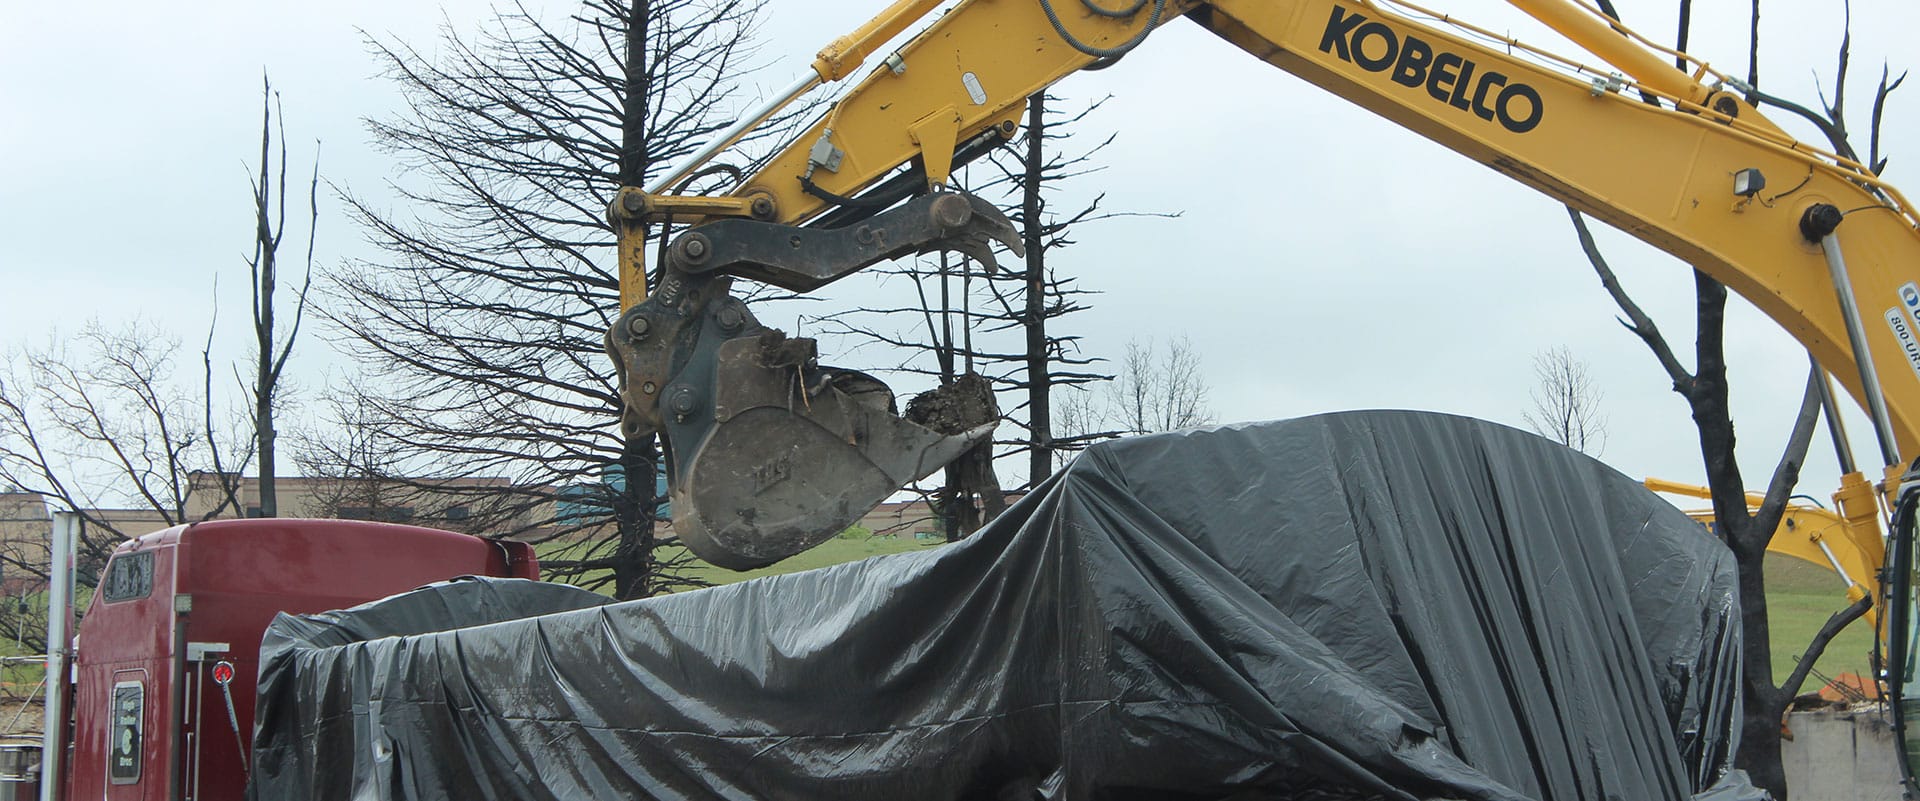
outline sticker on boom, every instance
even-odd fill
[[[1920,337],[1916,336],[1915,326],[1920,323],[1920,285],[1910,281],[1898,288],[1898,295],[1905,313],[1898,307],[1889,307],[1885,313],[1885,318],[1916,376],[1920,378]]]
[[[1915,333],[1905,314],[1899,308],[1887,308],[1884,316],[1909,363],[1918,378],[1920,375],[1920,340],[1916,339]]]
[[[1504,74],[1492,71],[1476,73],[1478,64],[1463,56],[1446,51],[1436,52],[1431,44],[1413,35],[1397,35],[1390,26],[1334,5],[1318,49],[1375,73],[1391,71],[1391,80],[1409,88],[1424,88],[1433,99],[1488,121],[1497,120],[1504,129],[1517,134],[1529,132],[1539,124],[1545,111],[1539,93],[1527,83],[1511,82]]]

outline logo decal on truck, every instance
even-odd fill
[[[142,772],[144,721],[144,684],[139,681],[121,681],[113,685],[110,704],[109,767],[108,775],[110,783],[116,785],[138,783]]]
[[[1371,72],[1389,72],[1393,81],[1409,88],[1423,87],[1434,100],[1492,122],[1497,119],[1502,127],[1514,133],[1525,133],[1537,127],[1545,111],[1538,91],[1527,83],[1509,82],[1508,76],[1494,71],[1477,72],[1478,64],[1462,55],[1444,51],[1436,52],[1431,44],[1413,35],[1399,36],[1387,25],[1335,5],[1318,49]]]

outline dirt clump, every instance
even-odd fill
[[[942,434],[956,435],[997,420],[1000,416],[990,382],[985,377],[970,373],[956,378],[954,382],[915,396],[908,402],[905,419]]]

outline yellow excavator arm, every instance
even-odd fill
[[[873,67],[811,126],[730,192],[706,198],[669,193],[700,162],[697,158],[648,187],[624,188],[609,213],[621,237],[624,314],[608,337],[621,376],[629,431],[659,431],[666,441],[676,530],[701,557],[736,568],[766,564],[825,540],[905,483],[933,471],[981,439],[992,427],[900,420],[886,386],[860,373],[820,366],[812,343],[763,327],[728,290],[736,276],[808,291],[885,258],[952,248],[986,259],[990,240],[1018,250],[1019,236],[992,205],[944,188],[954,166],[1012,137],[1028,97],[1072,74],[1152,43],[1152,29],[1183,17],[1258,58],[1668,251],[1736,290],[1794,335],[1872,413],[1889,478],[1920,448],[1920,231],[1906,199],[1861,165],[1791,138],[1747,102],[1740,82],[1638,36],[1573,0],[1512,0],[1587,50],[1600,66],[1550,54],[1416,6],[1359,0],[1139,0],[1119,9],[1096,0],[962,0]],[[707,157],[816,84],[849,76],[863,57],[938,4],[904,0],[822,53],[809,75],[718,139]],[[690,223],[672,242],[651,294],[642,279],[649,225]]]
[[[1869,626],[1879,628],[1880,577],[1887,551],[1881,535],[1880,514],[1872,490],[1857,473],[1849,475],[1840,490],[1834,493],[1835,509],[1790,502],[1768,544],[1768,550],[1832,570],[1839,579],[1849,603],[1873,597],[1877,604],[1866,611]],[[1710,488],[1649,477],[1643,483],[1654,491],[1702,499],[1712,498]],[[1687,511],[1688,516],[1711,528],[1715,525],[1715,513],[1711,508]],[[1758,509],[1765,499],[1760,493],[1746,493],[1748,512]]]

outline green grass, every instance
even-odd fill
[[[915,540],[911,538],[876,537],[869,536],[856,538],[837,537],[815,548],[770,566],[746,572],[736,572],[702,562],[690,573],[695,577],[717,585],[733,583],[759,577],[792,573],[883,555],[933,548],[944,544],[943,540]],[[668,546],[676,549],[680,546]]]
[[[941,539],[917,540],[910,537],[872,536],[859,529],[841,534],[821,545],[771,566],[744,572],[737,572],[699,561],[684,572],[688,577],[717,585],[729,584],[754,578],[798,572],[883,555],[933,548],[945,544]],[[536,549],[542,561],[573,558],[582,545],[578,543],[549,543]],[[674,560],[687,555],[683,547],[669,544],[662,546],[658,555],[662,561]],[[610,587],[603,587],[602,591],[610,591]]]
[[[1832,614],[1849,605],[1840,581],[1832,570],[1791,557],[1769,554],[1766,563],[1768,609],[1773,671],[1776,682],[1784,680],[1816,633]],[[1831,677],[1846,671],[1869,677],[1869,653],[1872,647],[1872,633],[1864,618],[1851,624],[1832,640],[1823,654],[1815,663],[1814,669]],[[1802,692],[1812,692],[1819,688],[1819,680],[1810,678]]]

